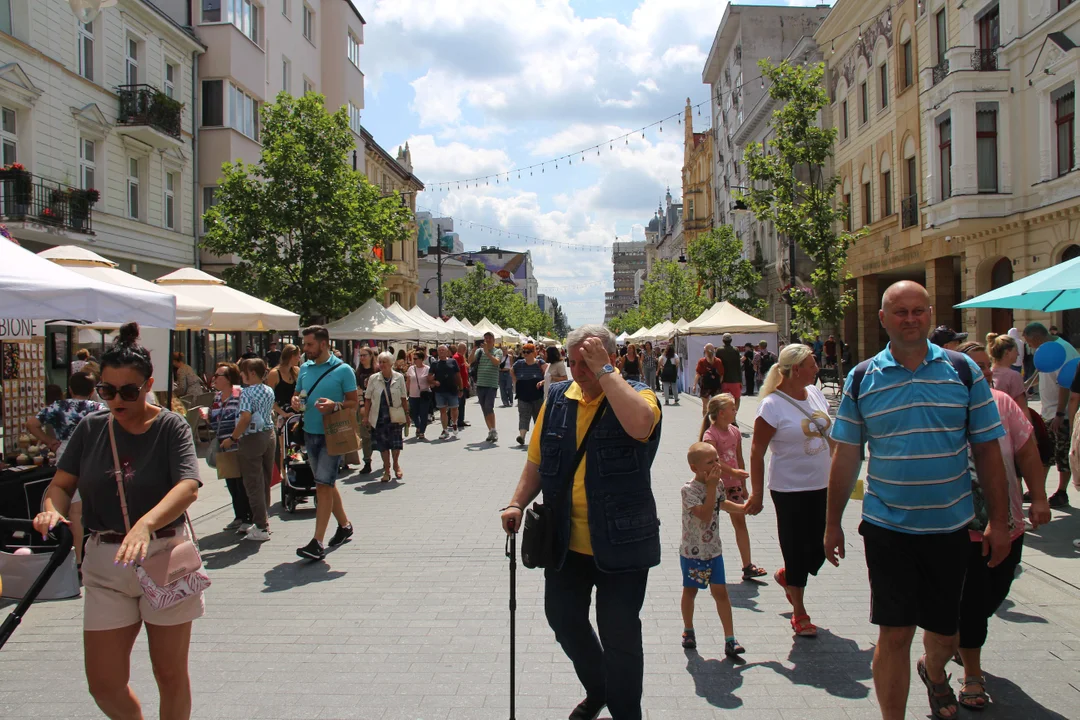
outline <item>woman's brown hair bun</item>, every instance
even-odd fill
[[[118,331],[117,344],[129,346],[133,346],[137,344],[140,337],[140,330],[139,325],[135,322],[130,322],[121,326]]]

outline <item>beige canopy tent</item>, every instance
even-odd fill
[[[686,330],[690,323],[686,320],[684,318],[680,318],[675,324],[677,334],[683,334]]]
[[[689,323],[683,332],[690,335],[716,335],[726,333],[777,333],[779,328],[776,324],[753,317],[726,301],[716,303],[697,318]]]
[[[481,335],[489,332],[493,334],[496,343],[503,342],[516,342],[516,336],[511,336],[499,326],[493,323],[484,317],[472,327],[473,329]]]
[[[295,330],[299,328],[300,317],[296,314],[230,287],[221,279],[194,268],[183,268],[160,278],[154,282],[166,292],[174,294],[178,300],[213,308],[210,326],[214,331],[225,332],[249,331],[254,332],[264,332],[274,330]]]
[[[208,328],[211,324],[213,309],[210,305],[200,303],[178,295],[167,286],[158,285],[121,270],[116,263],[87,249],[76,246],[54,246],[37,254],[41,257],[46,258],[81,275],[113,285],[160,294],[174,296],[176,303],[176,322],[175,329],[180,330]],[[114,323],[101,325],[98,327],[110,328],[118,326]]]
[[[348,315],[332,322],[326,326],[331,338],[345,340],[382,340],[409,341],[418,342],[422,340],[422,332],[418,327],[398,322],[393,315],[373,298],[367,301],[359,308]]]
[[[671,338],[676,332],[676,328],[675,323],[667,320],[660,323],[650,330],[651,341],[656,342],[667,340]]]
[[[481,338],[482,334],[478,333],[473,329],[465,324],[465,321],[458,320],[456,317],[451,317],[443,322],[454,334],[454,340],[458,342],[467,342]]]
[[[436,324],[433,318],[429,320],[424,318],[431,318],[417,308],[413,308],[420,311],[418,316],[412,310],[407,310],[396,301],[386,309],[392,315],[403,325],[417,327],[421,332],[422,339],[426,342],[438,343],[451,340],[453,335],[440,324]]]

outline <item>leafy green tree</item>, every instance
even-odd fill
[[[609,329],[617,335],[624,332],[632,334],[645,325],[641,309],[637,307],[628,309],[612,318],[608,323]]]
[[[446,314],[465,318],[474,324],[484,318],[504,328],[512,328],[522,333],[537,337],[549,334],[553,328],[553,319],[536,306],[528,304],[511,284],[503,282],[487,271],[482,262],[478,264],[463,278],[443,284],[444,305]]]
[[[300,314],[304,322],[323,321],[345,315],[379,292],[385,275],[391,267],[374,256],[373,249],[407,239],[411,214],[397,195],[386,197],[351,166],[349,159],[354,143],[345,108],[328,114],[321,95],[310,93],[296,99],[284,92],[262,109],[261,158],[254,166],[241,161],[223,164],[215,205],[204,216],[208,231],[201,246],[214,254],[238,256],[239,263],[223,272],[228,284]]]
[[[722,225],[696,237],[687,247],[687,256],[690,267],[703,287],[714,289],[716,300],[727,300],[744,311],[756,315],[764,314],[765,302],[756,295],[756,287],[762,278],[751,260],[743,258],[741,242],[730,225]]]
[[[570,331],[570,326],[566,315],[561,306],[556,298],[550,298],[550,302],[553,316],[553,331],[557,337],[562,338],[566,337]]]
[[[607,325],[615,332],[633,332],[642,327],[651,327],[667,319],[674,321],[681,317],[694,318],[710,306],[709,299],[701,291],[692,271],[684,268],[674,261],[661,260],[654,267],[642,290],[638,306],[625,311],[611,320]]]
[[[772,115],[773,137],[765,148],[757,142],[746,149],[746,167],[752,188],[741,196],[759,220],[773,222],[778,233],[804,250],[814,264],[809,291],[791,287],[787,292],[793,311],[793,332],[810,335],[812,329],[835,328],[840,325],[847,307],[853,300],[853,293],[844,287],[849,277],[845,269],[849,246],[866,233],[837,232],[836,228],[847,218],[849,209],[841,203],[835,203],[839,177],[825,177],[824,169],[833,153],[837,129],[819,127],[818,115],[830,103],[822,83],[824,64],[802,66],[784,61],[777,65],[764,58],[759,63],[761,73],[771,84],[769,94],[780,106]]]

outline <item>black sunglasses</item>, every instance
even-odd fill
[[[132,384],[127,384],[118,388],[112,384],[106,383],[98,383],[95,387],[100,397],[106,401],[113,400],[119,393],[120,399],[129,403],[138,399],[145,384],[140,385]]]

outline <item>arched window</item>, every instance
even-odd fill
[[[881,214],[883,218],[893,215],[893,192],[891,162],[889,152],[884,152],[879,161],[879,174],[880,178],[879,182],[881,199]]]
[[[846,209],[844,224],[845,230],[850,231],[852,228],[852,193],[851,182],[849,178],[845,178],[842,186],[843,190],[842,201]]]
[[[862,213],[862,222],[864,226],[873,223],[873,204],[872,200],[873,196],[871,170],[869,165],[864,165],[862,169],[862,183],[861,187]]]

